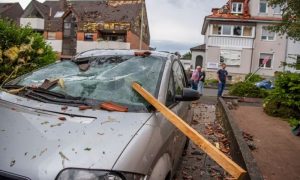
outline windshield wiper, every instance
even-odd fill
[[[72,105],[77,106],[82,105],[86,105],[90,104],[86,102],[86,100],[79,97],[74,97],[72,96],[59,93],[44,89],[40,88],[27,87],[19,85],[5,85],[3,88],[10,90],[13,89],[22,89],[23,92],[25,92],[24,95],[25,96],[30,98],[36,100],[47,103],[54,102],[59,104],[68,105]]]

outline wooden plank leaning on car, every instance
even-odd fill
[[[225,170],[236,179],[242,179],[246,172],[246,171],[234,162],[218,149],[213,145],[206,139],[195,130],[179,117],[155,98],[146,90],[140,85],[139,84],[134,82],[132,85],[133,89],[136,91],[143,97],[160,112],[174,125],[200,148],[206,153],[214,160]]]

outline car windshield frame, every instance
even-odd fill
[[[19,77],[6,84],[12,86],[23,86],[27,87],[38,86],[38,87],[42,85],[41,79],[34,83],[29,83],[35,81],[34,77],[38,74],[47,70],[66,65],[70,65],[77,68],[73,73],[80,73],[75,77],[79,77],[83,74],[94,73],[101,68],[101,76],[109,75],[106,72],[112,71],[112,73],[118,74],[118,66],[129,67],[128,74],[124,74],[124,77],[118,76],[114,77],[112,74],[111,77],[115,79],[108,82],[115,82],[111,84],[117,85],[125,83],[126,88],[122,86],[120,89],[123,88],[128,91],[133,91],[128,94],[128,101],[126,101],[126,96],[122,101],[117,101],[111,97],[113,99],[109,100],[104,98],[100,99],[96,97],[88,97],[84,95],[78,96],[69,93],[69,91],[64,94],[71,97],[80,98],[92,106],[99,106],[100,103],[105,102],[110,102],[126,106],[130,112],[149,112],[153,110],[150,104],[131,88],[131,83],[135,81],[139,83],[153,95],[153,96],[158,97],[159,91],[161,85],[163,73],[165,69],[165,65],[168,57],[151,55],[146,57],[143,57],[131,55],[100,55],[98,56],[94,56],[76,59],[72,61],[63,61],[49,65]],[[101,60],[105,60],[116,57],[121,58],[119,63],[111,62],[100,64],[98,64]],[[49,89],[50,92],[61,93],[63,94],[61,84],[59,84]],[[68,75],[68,71],[64,76],[58,77],[54,79],[64,79],[67,85],[72,82],[80,84],[80,81],[75,79],[70,81],[65,79]],[[79,67],[82,65],[88,65],[87,69],[83,70]],[[42,80],[50,79],[53,80],[53,74],[52,74],[47,77]],[[90,79],[84,79],[83,81],[88,83]],[[97,83],[102,83],[102,79],[101,82],[97,81],[96,86],[101,86]],[[149,78],[148,75],[154,75],[154,78]],[[138,67],[137,72],[134,71],[134,67]],[[143,63],[145,63],[143,67],[138,66]],[[136,76],[139,72],[144,74],[138,74],[142,77]],[[118,77],[122,77],[119,84]],[[133,81],[126,80],[127,77],[132,80]],[[57,102],[53,102],[53,104],[61,104]],[[96,75],[91,77],[99,78]],[[108,70],[103,70],[104,68],[108,68]],[[130,90],[128,87],[130,81]],[[113,71],[115,67],[117,70]],[[117,93],[119,91],[114,89]],[[91,76],[85,76],[88,78]],[[154,87],[148,87],[152,85]],[[83,88],[82,92],[85,92]],[[94,91],[96,91],[95,87]]]

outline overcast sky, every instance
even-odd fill
[[[216,7],[220,7],[225,4],[228,0],[146,0],[148,17],[150,29],[151,37],[151,46],[157,48],[157,50],[176,51],[183,53],[189,51],[190,48],[200,44],[204,42],[203,36],[201,34],[201,30],[203,22],[204,17],[210,14],[212,8]],[[20,3],[24,9],[31,0],[0,0],[0,2],[20,2]],[[44,2],[44,0],[39,0],[40,2]]]

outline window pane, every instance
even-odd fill
[[[173,77],[171,74],[168,87],[166,102],[166,104],[165,102],[166,106],[168,106],[172,105],[175,101],[175,97],[174,86]]]
[[[261,53],[260,56],[259,63],[259,67],[271,68],[272,61],[273,57],[273,54],[271,54]],[[263,63],[266,58],[270,60],[264,65],[263,64]]]
[[[176,95],[181,95],[183,91],[183,89],[185,86],[185,82],[184,73],[181,67],[178,62],[174,62],[172,69],[173,71],[173,75],[175,86],[175,91]]]
[[[262,27],[262,34],[261,39],[264,40],[274,40],[275,36],[275,32],[270,32],[272,31],[267,30],[267,27]]]
[[[235,13],[241,13],[242,11],[242,3],[233,3],[232,6],[232,12]]]
[[[231,26],[227,25],[223,25],[222,28],[223,26],[222,31],[223,31],[222,34],[225,35],[231,35]]]
[[[246,26],[244,27],[243,36],[252,36],[252,27]]]
[[[48,39],[51,40],[55,40],[56,38],[56,32],[48,32]]]
[[[213,25],[213,34],[216,35],[220,35],[221,33],[221,26],[217,25]]]
[[[281,7],[278,5],[274,6],[273,7],[274,14],[281,14]]]
[[[260,2],[260,13],[266,13],[267,11],[267,3],[265,2]]]
[[[234,35],[239,36],[241,36],[241,32],[242,28],[241,26],[234,26]]]
[[[239,66],[241,63],[241,51],[233,50],[221,50],[220,62],[224,62],[225,64],[235,66]]]
[[[84,40],[87,41],[93,41],[94,34],[92,33],[85,33],[84,36]]]
[[[232,12],[237,12],[237,4],[235,3],[233,3],[232,8]]]

